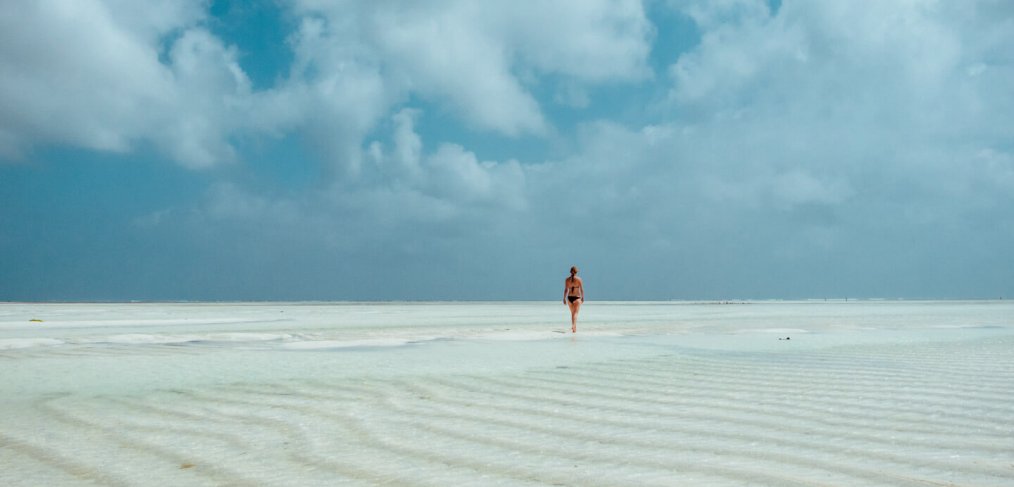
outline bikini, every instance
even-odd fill
[[[579,295],[570,295],[571,291],[577,292],[576,291],[580,288],[577,286],[573,286],[568,288],[568,294],[567,298],[570,303],[572,303],[579,299],[583,298]]]

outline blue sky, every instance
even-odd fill
[[[992,298],[1014,296],[1014,9],[1009,2],[809,2],[789,1],[333,2],[318,0],[199,1],[53,0],[0,6],[0,300],[390,300],[557,299],[569,266],[581,266],[590,299]]]

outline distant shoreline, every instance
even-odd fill
[[[390,304],[422,305],[433,304],[525,304],[558,303],[558,300],[308,300],[304,301],[294,300],[71,300],[8,301],[0,300],[0,305],[17,304],[134,304],[138,305],[153,304],[258,305],[284,304],[289,305],[353,305],[362,304],[367,305]],[[882,302],[896,303],[901,302],[917,303],[942,302],[954,303],[959,302],[981,303],[990,302],[1005,302],[1010,300],[1000,297],[998,298],[833,298],[763,299],[696,300],[692,299],[650,300],[595,300],[588,303],[629,304],[724,305],[769,304],[873,303]]]

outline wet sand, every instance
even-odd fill
[[[0,304],[0,412],[0,483],[7,485],[724,485],[1013,485],[1014,474],[1014,307],[1003,302],[877,303],[756,303],[737,305],[669,303],[589,303],[577,336],[558,332],[570,327],[564,306],[544,303],[470,304],[44,305]]]

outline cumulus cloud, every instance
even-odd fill
[[[477,204],[483,207],[519,209],[525,207],[525,176],[521,166],[515,159],[503,162],[489,161],[480,161],[475,154],[456,144],[443,143],[431,153],[425,154],[421,139],[414,129],[415,119],[420,115],[418,110],[405,109],[393,116],[394,126],[393,146],[385,150],[380,142],[373,142],[368,150],[371,161],[386,180],[394,183],[391,187],[404,192],[413,192],[453,203],[463,208],[474,208]]]
[[[140,141],[150,141],[183,165],[200,168],[237,160],[234,141],[246,137],[304,132],[326,160],[347,177],[358,177],[361,170],[361,145],[365,136],[402,103],[414,95],[448,107],[476,129],[510,136],[547,134],[550,124],[529,86],[545,74],[568,78],[580,104],[581,84],[640,79],[650,75],[645,63],[652,29],[638,1],[551,2],[544,5],[478,4],[464,1],[339,3],[296,0],[283,4],[299,25],[288,41],[295,59],[289,73],[270,89],[254,91],[238,60],[237,50],[207,30],[207,3],[199,0],[162,0],[141,6],[117,0],[46,1],[3,11],[0,90],[6,113],[0,125],[0,149],[10,158],[34,144],[63,143],[98,150],[129,152]]]
[[[383,98],[372,98],[381,112],[411,93],[449,107],[478,130],[486,130],[510,136],[526,134],[545,135],[549,125],[541,107],[526,83],[543,75],[559,75],[581,84],[641,79],[649,75],[646,63],[652,29],[639,2],[607,1],[553,2],[532,5],[449,1],[418,3],[379,2],[342,4],[306,0],[295,2],[296,13],[313,19],[314,35],[301,35],[295,42],[300,61],[298,71],[307,79],[354,75],[360,69],[383,71]],[[314,66],[316,74],[309,73],[307,66]],[[368,122],[377,121],[375,110]]]
[[[769,10],[763,1],[679,3],[701,30],[700,45],[682,55],[670,69],[671,134],[693,134],[673,140],[673,155],[685,161],[678,177],[698,180],[699,201],[712,203],[708,210],[729,220],[751,235],[749,243],[734,246],[741,255],[776,249],[764,262],[792,259],[838,273],[846,283],[883,280],[911,292],[941,292],[910,280],[928,274],[960,235],[989,235],[996,243],[1012,240],[1007,217],[995,211],[1012,200],[1008,193],[983,180],[1005,181],[1003,164],[989,163],[1007,157],[1013,91],[999,87],[1014,83],[1011,58],[997,55],[1004,45],[1014,45],[1014,34],[1000,32],[1014,17],[997,11],[995,2],[977,3],[974,7],[932,3],[784,2],[776,13]],[[865,276],[827,262],[829,258],[865,263]],[[737,235],[735,231],[700,222],[715,239]],[[993,219],[993,226],[973,223]]]
[[[475,154],[456,144],[442,144],[432,150],[427,149],[414,129],[415,119],[421,115],[418,110],[405,109],[394,115],[392,144],[373,143],[364,151],[363,184],[349,185],[340,180],[311,191],[267,196],[229,181],[213,185],[199,204],[187,212],[158,211],[136,220],[138,225],[179,224],[181,219],[198,226],[241,228],[243,234],[256,233],[266,240],[276,240],[272,235],[285,234],[302,241],[315,241],[332,250],[348,251],[392,246],[395,250],[406,235],[414,235],[413,239],[463,237],[469,227],[478,232],[488,231],[492,226],[487,220],[490,215],[520,214],[527,210],[525,171],[517,161],[480,161]],[[175,212],[176,222],[165,222]]]
[[[164,209],[136,221],[146,229],[178,225],[209,241],[256,247],[252,262],[282,259],[275,269],[283,275],[303,258],[328,264],[350,293],[373,281],[373,263],[382,261],[408,283],[400,296],[426,297],[443,275],[448,295],[490,298],[453,277],[479,271],[509,278],[487,291],[513,298],[546,268],[565,262],[586,266],[601,293],[616,298],[817,296],[888,291],[911,296],[948,295],[948,285],[962,275],[974,293],[1010,278],[996,263],[1014,240],[1014,223],[1006,210],[1014,203],[1014,58],[1014,13],[1005,2],[782,2],[778,10],[761,0],[665,2],[695,24],[700,40],[661,72],[653,73],[646,62],[656,30],[640,2],[596,1],[521,3],[446,1],[419,3],[298,0],[283,4],[297,25],[288,40],[293,65],[270,89],[255,90],[243,71],[235,48],[206,29],[203,8],[187,2],[157,4],[167,12],[159,16],[92,0],[86,3],[44,3],[0,17],[0,101],[11,110],[0,119],[0,149],[12,153],[29,145],[56,142],[102,150],[127,151],[138,141],[150,142],[186,166],[205,167],[241,158],[235,139],[299,133],[338,175],[302,192],[261,192],[237,182],[215,184],[192,211]],[[602,106],[596,104],[600,86],[621,82],[663,94],[653,107],[621,93]],[[549,156],[517,162],[508,154],[519,137],[543,137]],[[434,105],[465,127],[435,140],[425,128]],[[60,11],[87,4],[82,23],[69,22]],[[587,110],[570,110],[565,131],[553,103]],[[484,157],[480,137],[508,156]],[[35,43],[34,35],[61,27],[48,43]]]
[[[949,295],[947,275],[971,277],[969,269],[991,269],[989,251],[996,259],[1014,235],[1011,217],[999,209],[1014,203],[1010,183],[1011,90],[1000,87],[1014,82],[1010,58],[998,55],[999,47],[1014,40],[1001,26],[989,2],[967,11],[936,4],[825,4],[786,2],[774,13],[762,1],[676,3],[699,26],[701,43],[681,55],[669,71],[671,86],[667,116],[653,125],[590,122],[580,125],[572,153],[555,161],[525,167],[533,225],[576,246],[573,254],[614,276],[639,275],[654,290],[671,295],[705,295],[709,293],[841,295],[860,289],[873,294],[891,289],[907,295]],[[956,264],[940,265],[965,239],[980,242]],[[645,284],[634,278],[613,289],[635,289]],[[998,282],[992,273],[989,283],[970,285],[981,290]]]
[[[989,75],[1003,77],[1004,63],[995,53],[1011,41],[1011,35],[996,31],[1001,22],[984,17],[985,2],[974,8],[912,2],[870,4],[851,2],[817,5],[804,2],[786,2],[775,16],[759,1],[742,1],[735,20],[712,25],[708,19],[722,16],[724,3],[691,4],[690,15],[701,20],[701,43],[669,69],[674,82],[672,96],[679,105],[706,108],[711,113],[726,114],[721,109],[793,109],[805,102],[814,111],[823,110],[830,118],[863,117],[874,118],[890,117],[915,129],[923,120],[939,123],[937,111],[922,110],[943,102],[947,110],[964,110],[979,105],[974,98],[984,94],[1009,103],[1011,96],[991,90],[982,91],[974,73],[1000,68]]]
[[[0,102],[5,107],[0,127],[9,136],[4,151],[13,155],[36,141],[66,143],[101,150],[124,151],[129,149],[131,141],[145,131],[145,115],[151,105],[164,105],[172,84],[170,72],[158,62],[157,47],[140,39],[136,32],[123,28],[113,16],[110,7],[99,1],[64,2],[56,1],[39,1],[3,9],[0,20]],[[186,15],[176,18],[181,22],[190,21]],[[176,24],[162,28],[179,28],[187,24]]]
[[[819,5],[803,2],[785,2],[775,16],[757,2],[747,3],[735,21],[712,24],[714,18],[727,18],[721,4],[694,4],[688,9],[704,30],[700,46],[682,56],[669,70],[673,80],[672,97],[675,109],[692,114],[694,129],[729,139],[729,144],[752,156],[733,161],[734,154],[715,154],[719,160],[748,175],[744,180],[755,184],[765,171],[773,171],[777,181],[823,178],[829,193],[846,194],[841,178],[860,179],[874,173],[918,179],[934,178],[926,184],[944,184],[941,172],[960,171],[976,153],[999,142],[1012,98],[1010,90],[997,89],[1001,79],[1011,81],[1010,67],[996,62],[996,49],[1014,38],[997,34],[994,21],[940,4],[904,3],[838,3]],[[983,83],[970,67],[990,63],[990,82]],[[980,147],[952,143],[957,138]],[[810,173],[801,179],[800,171]]]
[[[247,113],[251,83],[237,63],[235,49],[226,47],[219,40],[203,29],[192,29],[185,32],[172,46],[169,55],[173,86],[169,95],[174,102],[172,110],[159,110],[165,118],[157,121],[158,127],[151,136],[178,161],[192,167],[204,167],[235,160],[235,152],[227,138]]]
[[[242,131],[265,129],[250,121],[252,112],[266,103],[251,95],[250,83],[237,61],[236,51],[199,25],[206,15],[204,1],[157,1],[140,8],[132,2],[105,2],[97,0],[74,2],[50,0],[4,9],[0,19],[3,41],[0,50],[0,100],[6,108],[0,123],[0,150],[12,158],[34,144],[59,143],[103,151],[128,152],[140,141],[152,142],[172,158],[189,167],[207,167],[237,159],[229,138]]]

